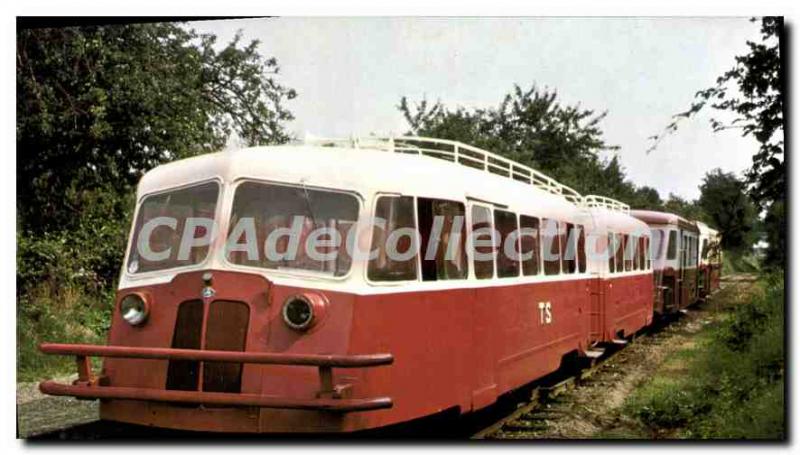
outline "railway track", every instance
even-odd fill
[[[471,435],[471,439],[515,439],[515,433],[524,433],[527,437],[539,430],[546,430],[549,421],[558,416],[558,411],[551,410],[548,405],[558,400],[558,397],[568,390],[578,387],[583,383],[588,380],[619,352],[621,348],[608,347],[613,348],[587,368],[583,369],[572,376],[568,376],[553,383],[534,386],[530,391],[530,397],[527,403],[521,402],[513,412],[490,425]]]

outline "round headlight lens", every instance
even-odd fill
[[[147,305],[142,296],[135,294],[130,294],[123,298],[120,303],[120,314],[125,321],[134,326],[144,323],[148,315],[148,310]]]
[[[311,324],[314,318],[314,310],[312,305],[307,299],[300,296],[293,296],[288,299],[284,305],[283,310],[283,317],[286,324],[292,328],[298,330],[303,330],[308,328]]]

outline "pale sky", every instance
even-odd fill
[[[622,147],[617,153],[632,182],[655,187],[665,199],[670,192],[692,199],[699,196],[698,186],[705,172],[716,167],[739,174],[748,167],[758,144],[751,138],[742,138],[736,129],[714,134],[708,123],[708,113],[683,123],[677,133],[664,140],[657,150],[648,155],[649,137],[661,131],[673,114],[687,109],[696,91],[710,87],[718,76],[733,66],[735,56],[746,53],[746,40],[759,40],[759,24],[742,18],[279,18],[191,22],[198,31],[215,33],[226,44],[240,28],[245,39],[261,40],[260,53],[277,58],[281,71],[280,83],[297,90],[300,96],[286,105],[296,118],[287,127],[301,139],[307,132],[318,137],[406,133],[408,126],[396,106],[403,95],[416,102],[425,97],[430,101],[441,100],[446,106],[495,107],[516,83],[527,89],[532,83],[557,90],[561,104],[573,104],[609,114],[600,126],[608,143]]]

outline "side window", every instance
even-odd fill
[[[472,206],[471,211],[471,230],[474,258],[474,265],[475,275],[477,279],[491,279],[494,274],[493,243],[493,229],[490,209],[482,206]]]
[[[576,234],[574,226],[572,223],[564,223],[565,227],[562,239],[562,244],[565,245],[563,249],[562,266],[562,272],[571,274],[576,272]]]
[[[615,234],[615,258],[616,272],[620,272],[624,271],[624,266],[623,261],[624,255],[624,251],[623,234]]]
[[[607,244],[608,265],[608,269],[610,273],[615,273],[615,239],[613,233],[608,233]]]
[[[632,245],[629,234],[624,234],[623,239],[624,261],[624,271],[631,271],[633,263],[633,250]]]
[[[585,230],[583,225],[578,225],[577,227],[579,232],[578,239],[578,243],[577,247],[578,249],[578,253],[579,273],[585,273],[587,268],[586,259],[586,251]]]
[[[376,224],[373,229],[372,244],[370,251],[377,251],[377,256],[369,261],[367,274],[369,279],[373,281],[408,281],[417,279],[416,235],[413,197],[382,196],[377,200],[375,212]],[[381,222],[386,224],[380,226]]]
[[[542,240],[544,252],[544,269],[545,275],[558,275],[561,270],[561,264],[560,260],[561,254],[560,236],[558,235],[559,229],[559,224],[556,220],[546,219],[542,219]]]
[[[650,244],[650,254],[652,258],[660,259],[665,251],[666,241],[666,231],[662,229],[655,229],[651,231],[653,241]]]
[[[540,248],[539,219],[534,217],[520,215],[519,221],[520,223],[520,238],[522,261],[522,270],[524,276],[538,275],[540,270],[540,261],[541,257]]]
[[[667,259],[672,260],[676,259],[677,253],[677,231],[671,230],[669,233],[669,238],[667,250]]]
[[[639,270],[639,246],[638,242],[639,238],[635,236],[631,236],[630,239],[631,244],[632,260],[633,264],[632,266],[632,270]]]
[[[498,252],[495,257],[498,277],[502,278],[519,276],[520,265],[518,260],[519,244],[519,236],[513,235],[517,230],[517,217],[515,213],[499,210],[494,210],[494,216],[495,228],[499,234]],[[511,240],[513,245],[510,244]]]
[[[468,269],[465,243],[466,239],[464,218],[465,214],[464,205],[457,202],[435,199],[417,198],[417,216],[422,248],[422,281],[465,279],[468,275]]]

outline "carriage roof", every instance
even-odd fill
[[[696,221],[697,226],[701,236],[706,237],[715,238],[719,234],[718,230],[712,228],[706,224],[700,221]]]
[[[609,198],[594,195],[582,196],[578,192],[535,170],[492,153],[459,142],[427,138],[406,137],[402,138],[318,139],[309,144],[256,147],[208,154],[172,162],[153,169],[141,179],[138,190],[139,196],[215,178],[228,184],[243,178],[288,183],[302,183],[308,186],[353,191],[359,193],[385,192],[454,200],[473,199],[522,211],[534,204],[544,216],[562,216],[568,219],[584,218],[588,212],[595,223],[624,231],[641,229],[641,223],[629,215],[630,209],[627,205]]]
[[[574,212],[579,210],[580,195],[567,187],[558,185],[554,180],[543,185],[537,185],[467,166],[461,166],[426,154],[386,153],[367,148],[313,145],[287,145],[258,147],[208,154],[172,162],[153,169],[141,179],[138,189],[138,196],[215,178],[228,183],[241,179],[251,179],[291,183],[303,183],[311,187],[347,190],[362,193],[385,192],[455,200],[468,198],[507,206],[512,209],[530,205],[532,200],[547,212]]]
[[[665,212],[642,210],[632,210],[631,215],[641,220],[650,225],[673,225],[692,232],[699,233],[699,230],[696,223],[693,221],[688,220],[676,214]]]

